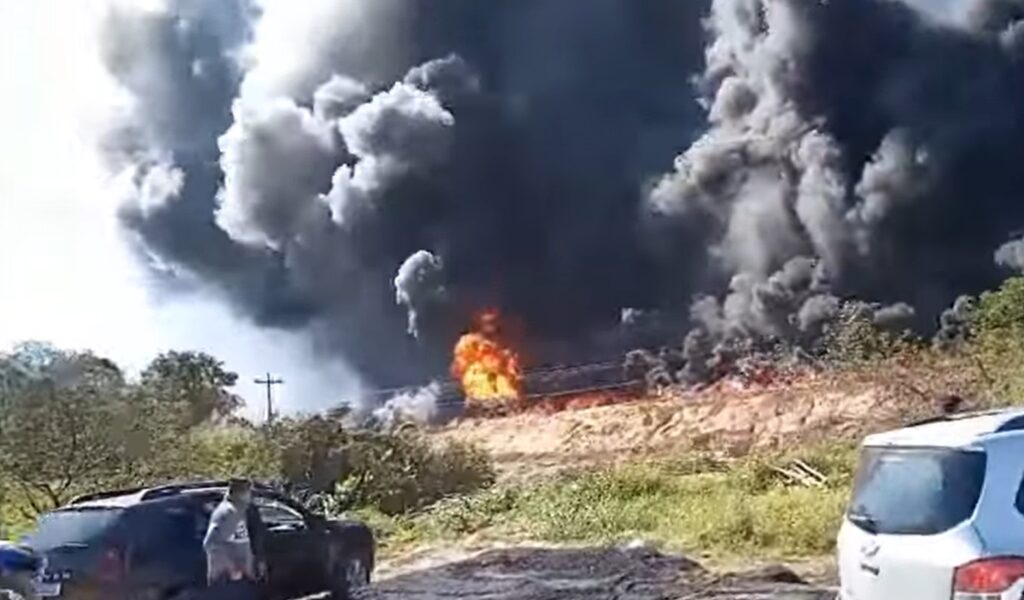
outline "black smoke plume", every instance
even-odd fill
[[[111,166],[135,185],[122,219],[168,286],[208,286],[258,324],[306,330],[323,352],[345,357],[374,385],[421,382],[444,372],[452,342],[477,308],[494,305],[524,323],[527,361],[535,364],[611,354],[637,341],[676,344],[685,378],[702,378],[718,354],[764,340],[813,341],[849,297],[870,301],[876,322],[934,331],[939,314],[959,296],[991,285],[1007,273],[997,262],[1019,268],[1024,185],[1024,3],[1014,0],[975,1],[963,10],[922,10],[893,0],[344,0],[167,0],[162,10],[116,8],[107,19],[104,59],[135,102],[104,144]]]

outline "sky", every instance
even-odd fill
[[[287,412],[321,410],[335,405],[358,388],[355,378],[343,365],[319,363],[313,368],[312,352],[298,335],[257,329],[239,320],[215,300],[197,295],[158,299],[147,293],[146,272],[132,255],[116,220],[117,190],[94,147],[103,121],[125,99],[99,63],[96,30],[107,0],[18,0],[0,3],[0,173],[0,350],[26,340],[47,341],[68,349],[89,349],[111,358],[130,371],[138,371],[157,353],[170,349],[196,349],[212,353],[241,375],[237,391],[248,401],[247,416],[260,419],[265,410],[264,390],[252,380],[269,370],[286,381],[274,390],[280,410]]]

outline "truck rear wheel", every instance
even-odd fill
[[[331,596],[332,600],[351,600],[359,590],[367,587],[370,583],[372,570],[374,565],[374,558],[372,548],[366,547],[359,547],[351,549],[347,554],[338,557],[332,569]]]

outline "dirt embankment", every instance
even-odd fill
[[[671,393],[634,402],[547,414],[531,412],[500,418],[462,420],[432,434],[439,440],[455,439],[474,443],[491,453],[504,475],[514,476],[581,466],[622,462],[684,450],[704,450],[737,457],[755,449],[783,448],[797,443],[850,438],[897,423],[925,402],[922,398],[902,396],[869,381],[838,380],[809,376],[772,388],[746,389],[725,383],[699,393]]]

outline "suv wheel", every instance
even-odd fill
[[[360,557],[354,556],[345,561],[345,575],[346,581],[350,590],[356,590],[368,586],[370,581],[370,575],[368,567]]]
[[[369,585],[370,579],[370,566],[366,558],[356,554],[339,558],[332,571],[331,592],[331,600],[349,600],[353,597],[353,593]]]

